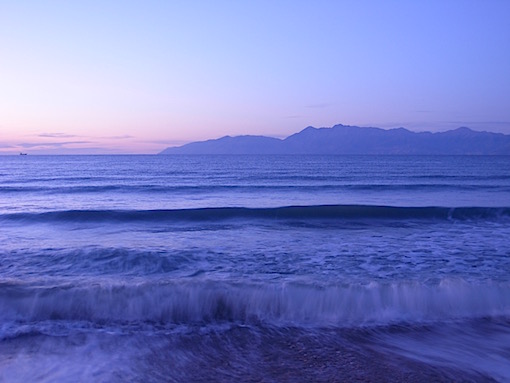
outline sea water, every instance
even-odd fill
[[[459,156],[0,156],[0,382],[124,382],[259,381],[263,382],[358,381],[367,382],[510,381],[510,157]]]

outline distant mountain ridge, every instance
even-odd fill
[[[444,132],[433,133],[429,132],[412,132],[404,128],[386,130],[379,128],[364,128],[339,124],[329,128],[315,128],[310,126],[284,139],[248,135],[231,137],[227,136],[221,138],[191,143],[182,146],[167,148],[159,154],[166,155],[189,154],[331,154],[338,155],[346,154],[441,155],[510,155],[510,135],[497,133],[474,131],[468,128],[464,127]]]

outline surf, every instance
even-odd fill
[[[296,283],[254,283],[205,280],[187,280],[168,281],[162,278],[151,281],[135,279],[129,284],[106,279],[87,280],[82,283],[67,281],[63,278],[60,282],[46,283],[2,282],[0,294],[0,322],[34,323],[45,321],[82,321],[100,324],[147,323],[167,325],[200,325],[228,322],[246,324],[264,323],[277,326],[350,327],[377,326],[404,323],[415,324],[506,316],[510,315],[510,284],[501,282],[476,283],[446,278],[434,284],[425,284],[411,281],[358,283],[327,285]]]

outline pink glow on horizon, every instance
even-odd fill
[[[30,152],[39,153],[101,152],[108,153],[157,153],[167,147],[192,141],[247,134],[285,137],[309,126],[326,127],[338,124],[392,128],[403,127],[416,131],[441,131],[462,127],[510,134],[510,52],[508,48],[510,2],[468,2],[455,0],[424,5],[419,2],[395,3],[293,2],[261,3],[201,2],[197,4],[154,1],[111,3],[92,0],[84,3],[68,2],[33,3],[11,2],[0,6],[0,153]]]

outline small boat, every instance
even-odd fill
[[[20,152],[19,155],[24,156],[28,155],[27,154],[27,153]]]

